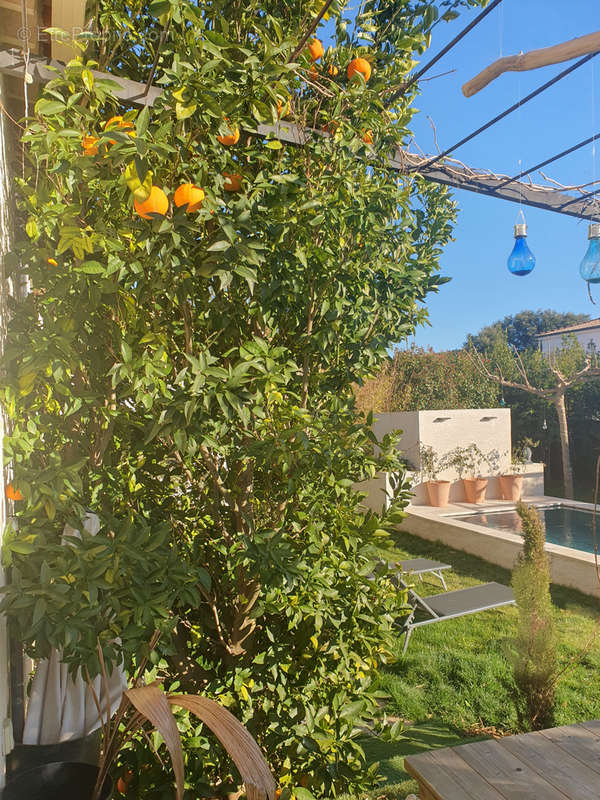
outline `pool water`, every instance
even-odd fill
[[[546,541],[555,544],[561,545],[590,553],[594,553],[594,546],[592,524],[593,512],[562,505],[555,505],[537,508],[546,530]],[[459,520],[513,533],[521,533],[521,521],[516,511],[496,511],[492,512],[481,512],[451,517]],[[597,536],[600,544],[600,514],[597,520]]]

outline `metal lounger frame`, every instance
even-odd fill
[[[404,573],[410,573],[418,577],[423,582],[423,574],[432,574],[439,579],[445,591],[447,591],[447,586],[442,571],[446,569],[452,569],[451,565],[429,559],[419,558],[414,559],[407,559],[393,563],[395,567],[399,565]],[[422,566],[417,566],[419,564]]]
[[[407,585],[408,584],[398,575],[397,580],[400,586],[408,590],[410,599],[413,604],[412,611],[403,623],[402,632],[406,635],[402,653],[406,653],[412,632],[416,628],[444,620],[457,618],[471,614],[515,603],[515,599],[509,587],[494,582],[431,596],[425,599]],[[471,607],[464,607],[454,613],[441,614],[435,611],[427,601],[450,601],[458,597],[468,598],[469,594],[479,594],[486,589],[501,589],[503,597],[484,604],[480,603]],[[412,621],[419,605],[426,613],[430,614],[430,618],[416,622]]]

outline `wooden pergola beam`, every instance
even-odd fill
[[[159,87],[151,86],[146,94],[144,84],[115,75],[92,70],[94,77],[100,79],[108,79],[118,84],[119,88],[114,90],[115,96],[123,102],[142,107],[146,105],[151,106],[163,90]],[[57,77],[55,70],[61,70],[65,67],[62,62],[38,56],[30,56],[29,70],[34,82],[45,83]],[[17,79],[23,84],[24,63],[21,51],[13,48],[13,50],[0,50],[0,73]]]
[[[488,66],[472,79],[463,85],[462,90],[464,97],[471,97],[505,72],[512,71],[527,71],[573,59],[588,54],[600,51],[600,30],[556,45],[498,59]]]
[[[588,197],[578,200],[576,196],[537,185],[517,181],[501,186],[507,177],[479,173],[473,169],[442,160],[428,167],[429,156],[421,156],[399,149],[389,159],[389,166],[401,173],[421,174],[426,180],[495,198],[583,219],[597,217],[599,202],[595,197]],[[107,73],[94,72],[95,77],[109,79],[115,82],[119,87],[114,94],[124,103],[140,106],[151,106],[164,90],[152,85],[146,95],[144,84]],[[259,136],[275,136],[286,143],[301,146],[314,136],[329,136],[323,132],[303,128],[295,124],[283,121],[275,125],[259,125],[256,130]],[[19,52],[0,50],[0,73],[23,80],[24,63]],[[63,65],[58,62],[32,56],[30,63],[30,70],[35,81],[46,82],[57,75],[50,67],[61,69]]]

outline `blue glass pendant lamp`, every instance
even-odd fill
[[[582,278],[590,284],[596,284],[600,283],[600,223],[594,222],[589,225],[588,234],[589,245],[586,253],[580,265],[580,274]]]
[[[527,231],[527,227],[524,222],[514,225],[515,244],[507,262],[508,268],[512,275],[521,276],[528,275],[534,269],[536,261],[534,256],[528,246],[526,241]]]

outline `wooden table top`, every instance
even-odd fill
[[[600,800],[600,720],[541,731],[429,751],[405,758],[405,770],[420,783],[420,800]]]

